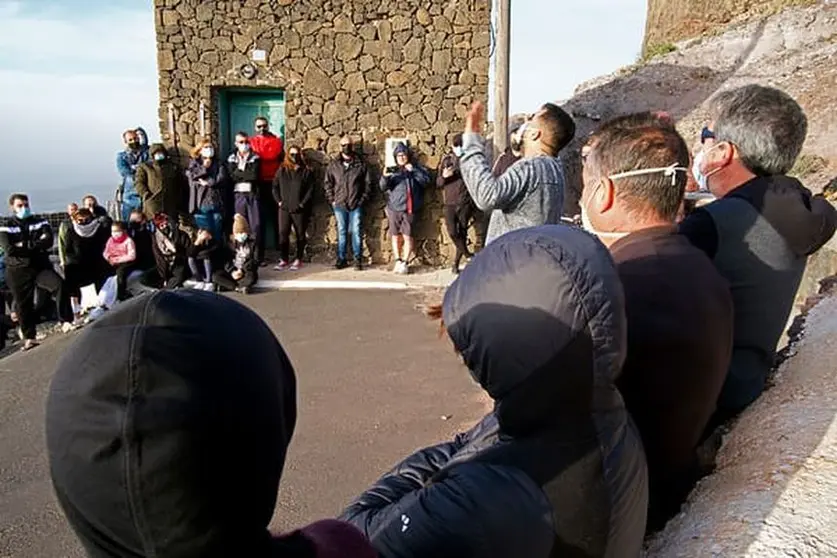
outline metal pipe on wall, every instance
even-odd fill
[[[170,138],[173,146],[176,151],[177,149],[177,134],[175,126],[175,108],[173,103],[168,103],[168,125]]]
[[[207,135],[206,124],[206,106],[204,101],[201,101],[199,107],[199,114],[200,134],[203,138]]]

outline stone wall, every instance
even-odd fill
[[[454,134],[462,130],[465,113],[471,101],[487,99],[490,40],[490,3],[486,0],[453,0],[442,3],[428,0],[226,0],[155,0],[160,96],[160,124],[162,135],[171,146],[174,139],[169,132],[169,104],[173,105],[178,148],[189,148],[200,134],[199,106],[206,103],[208,133],[218,136],[218,92],[226,87],[284,88],[286,100],[286,141],[303,144],[310,159],[322,162],[337,151],[339,136],[349,133],[362,141],[369,162],[380,168],[385,137],[406,136],[424,164],[434,171]],[[418,256],[429,264],[445,264],[452,247],[444,230],[440,196],[433,188],[421,213],[416,234]],[[390,260],[385,226],[382,195],[376,193],[366,209],[366,253],[376,263]],[[333,257],[335,239],[333,221],[319,189],[314,219],[309,231],[313,257]],[[258,69],[253,79],[242,78],[240,68],[249,62]],[[253,62],[250,53],[254,48],[268,52],[265,62]]]

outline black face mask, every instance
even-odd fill
[[[347,155],[347,156],[352,154],[353,152],[353,147],[350,143],[349,145],[343,145],[341,146],[341,150],[342,154]]]
[[[129,141],[127,144],[128,148],[132,150],[136,150],[139,146],[139,143],[136,141]]]

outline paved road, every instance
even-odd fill
[[[294,362],[298,379],[299,418],[271,527],[282,530],[337,513],[351,498],[405,453],[450,435],[477,419],[485,411],[485,398],[453,354],[447,341],[438,339],[435,325],[428,322],[413,308],[413,300],[403,292],[310,291],[255,294],[243,299],[268,321],[279,336]],[[52,339],[30,354],[17,353],[0,361],[0,558],[64,557],[73,558],[83,556],[52,495],[44,449],[43,428],[43,407],[48,384],[57,359],[72,343],[74,335]],[[441,416],[453,415],[445,422]]]

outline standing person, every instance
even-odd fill
[[[118,199],[122,218],[127,221],[131,211],[142,207],[142,199],[135,186],[136,172],[141,164],[149,161],[149,154],[147,145],[143,146],[137,130],[128,130],[123,133],[123,142],[126,148],[117,154],[116,161],[116,166],[122,180],[118,192]],[[143,130],[142,135],[146,136]]]
[[[380,181],[380,188],[387,196],[386,214],[389,222],[389,232],[391,236],[393,254],[396,259],[394,273],[405,274],[409,273],[409,261],[414,249],[412,230],[415,215],[422,205],[424,194],[424,189],[430,182],[429,172],[418,164],[413,164],[410,152],[405,144],[399,142],[394,148],[393,152],[397,167],[385,169]]]
[[[306,244],[306,234],[308,222],[310,215],[310,205],[313,192],[314,175],[308,166],[298,146],[291,146],[283,163],[273,180],[273,195],[278,208],[279,239],[280,259],[274,269],[282,271],[288,267],[289,255],[290,231],[293,226],[296,238],[296,249],[295,258],[289,267],[293,270],[301,268]]]
[[[223,269],[216,270],[213,275],[213,280],[215,284],[224,289],[248,295],[252,287],[258,281],[258,263],[256,259],[256,247],[255,242],[251,237],[249,227],[245,218],[239,214],[235,214],[234,219],[232,241],[229,251],[228,257]]]
[[[136,252],[135,272],[129,275],[127,286],[131,295],[137,296],[159,285],[157,281],[156,263],[153,245],[153,234],[141,210],[134,210],[131,214],[127,229],[128,234],[135,244]]]
[[[115,273],[117,290],[116,299],[123,302],[127,297],[127,280],[130,273],[136,269],[137,259],[137,252],[135,243],[128,233],[125,223],[116,220],[111,226],[111,236],[108,240],[103,255],[108,264],[114,269]]]
[[[53,268],[48,253],[53,244],[53,233],[47,220],[41,217],[32,215],[27,194],[17,193],[10,196],[9,204],[12,215],[0,225],[0,249],[5,256],[6,274],[6,282],[12,294],[22,337],[24,341],[23,349],[28,350],[37,346],[36,335],[37,317],[34,312],[34,296],[36,288],[41,288],[49,292],[56,301],[59,319],[62,323],[62,330],[66,332],[73,329],[72,323],[74,319],[69,300],[63,281]]]
[[[625,293],[628,334],[627,358],[617,385],[640,432],[648,461],[650,494],[647,531],[659,530],[676,514],[702,473],[696,451],[715,408],[729,366],[733,335],[733,304],[729,286],[706,255],[677,232],[674,222],[681,203],[689,171],[688,147],[672,124],[648,112],[620,117],[605,124],[589,138],[583,170],[582,212],[585,228],[610,247]]]
[[[227,170],[225,165],[220,162],[216,156],[215,149],[210,139],[205,138],[192,151],[192,158],[186,171],[189,188],[189,201],[188,211],[193,217],[198,228],[209,230],[215,238],[221,238],[223,229],[223,202],[224,192],[227,182]]]
[[[103,255],[107,243],[111,233],[110,223],[101,218],[96,218],[88,208],[80,208],[75,216],[73,225],[68,232],[66,242],[66,263],[64,267],[66,287],[70,295],[81,298],[81,288],[93,284],[98,292],[111,273],[111,269]]]
[[[141,164],[137,170],[136,179],[136,189],[142,199],[142,207],[147,219],[152,220],[156,214],[161,213],[174,217],[178,215],[178,211],[180,207],[182,181],[176,164],[171,160],[162,144],[153,144],[150,149],[151,161]]]
[[[493,400],[493,409],[469,431],[417,452],[403,460],[354,501],[341,516],[366,533],[381,558],[422,558],[434,556],[481,558],[638,558],[642,548],[647,500],[647,471],[642,444],[615,384],[625,358],[627,328],[622,287],[611,258],[604,246],[585,232],[567,226],[547,226],[514,231],[487,246],[446,291],[441,308],[436,308],[448,337],[472,376]]]
[[[258,250],[258,259],[260,267],[266,265],[265,258],[266,235],[271,232],[275,244],[278,244],[277,208],[272,195],[272,182],[282,162],[284,152],[282,139],[271,132],[267,118],[260,116],[254,120],[255,134],[250,140],[251,148],[259,157],[261,161],[257,191],[260,213],[260,228],[255,232]]]
[[[228,172],[233,191],[234,214],[240,214],[247,220],[253,240],[257,239],[261,231],[261,214],[259,197],[257,191],[259,178],[261,174],[261,159],[252,149],[249,136],[244,132],[238,132],[235,137],[235,150],[227,159]]]
[[[459,274],[462,257],[474,257],[468,248],[468,230],[475,211],[473,201],[462,178],[459,161],[462,154],[462,134],[456,134],[453,139],[451,151],[442,159],[437,174],[437,186],[444,188],[444,214],[447,231],[456,248],[455,258],[451,269],[454,274]]]
[[[363,268],[362,222],[363,206],[370,194],[372,181],[369,168],[354,148],[351,136],[344,136],[340,141],[340,152],[329,164],[326,170],[324,187],[326,199],[331,206],[335,216],[338,238],[336,268],[343,269],[347,267],[347,233],[352,235],[352,249],[356,271]]]
[[[509,140],[508,145],[504,152],[497,158],[492,169],[492,173],[495,177],[499,177],[505,173],[510,167],[522,158],[522,139],[520,135],[521,129],[523,123],[519,122],[516,126],[512,127],[509,131]]]
[[[480,136],[483,116],[483,105],[478,102],[473,105],[466,120],[466,129],[463,138],[464,153],[460,163],[465,183],[476,205],[480,210],[491,213],[485,244],[512,230],[546,224],[557,224],[561,222],[564,192],[564,176],[561,163],[557,158],[558,153],[574,139],[575,125],[571,117],[559,107],[550,103],[545,104],[522,125],[519,131],[523,160],[516,163],[498,178],[493,176],[484,154],[485,140]]]
[[[711,258],[720,273],[730,284],[734,305],[734,340],[732,360],[719,400],[714,425],[736,416],[761,394],[775,359],[776,348],[790,314],[808,259],[834,235],[837,224],[837,212],[822,196],[815,196],[797,180],[786,176],[802,149],[807,133],[807,118],[797,102],[779,89],[758,85],[748,85],[720,93],[710,103],[710,125],[702,132],[703,149],[695,158],[696,179],[701,189],[707,187],[717,200],[694,211],[680,225],[680,232]]]
[[[187,260],[189,251],[192,245],[192,241],[187,233],[179,229],[176,220],[163,213],[159,213],[154,218],[153,248],[157,271],[162,287],[168,289],[175,289],[183,286],[189,275],[189,269]]]
[[[66,265],[66,240],[67,234],[73,223],[75,215],[79,209],[78,204],[72,202],[67,207],[67,218],[60,223],[58,237],[58,247],[59,261],[62,268]]]

